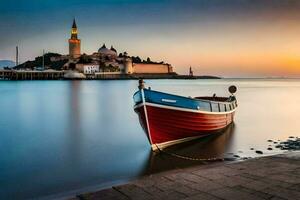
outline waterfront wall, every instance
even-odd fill
[[[172,66],[168,64],[157,64],[139,63],[133,63],[133,69],[134,73],[139,74],[153,73],[157,74],[166,73],[172,73],[173,71]]]
[[[64,74],[65,76],[66,71],[26,71],[4,70],[0,70],[0,79],[15,80],[56,80],[65,79]],[[86,79],[90,79],[95,80],[97,79],[102,80],[109,79],[107,80],[116,79],[136,79],[143,78],[156,79],[175,78],[179,76],[175,73],[151,73],[153,74],[147,73],[142,73],[124,74],[120,72],[98,72],[94,74],[88,74],[86,75]]]
[[[179,75],[173,72],[169,73],[140,73],[124,74],[120,72],[100,72],[93,74],[85,74],[86,77],[80,79],[95,80],[103,80],[132,79],[186,79],[219,79],[219,77],[205,76],[195,76]],[[68,71],[41,71],[33,71],[11,70],[0,70],[0,79],[13,80],[58,80],[69,79],[64,77]]]
[[[0,79],[15,80],[56,80],[63,79],[64,77],[64,71],[26,71],[4,70],[0,70]]]
[[[94,77],[92,76],[87,76],[87,79],[109,80],[118,79],[157,79],[175,79],[181,77],[175,73],[155,73],[157,74],[151,73],[153,74],[145,73],[141,73],[125,74],[114,72],[116,73],[96,73]]]

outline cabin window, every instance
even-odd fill
[[[232,110],[232,107],[230,103],[229,106],[229,110]]]
[[[232,103],[232,107],[234,110],[235,106],[234,103]]]
[[[211,111],[211,107],[210,103],[206,102],[201,102],[200,106],[201,108],[201,110],[206,111]]]
[[[225,105],[223,104],[219,104],[220,110],[220,112],[225,112]]]
[[[215,112],[219,112],[219,108],[218,103],[211,103],[212,107],[212,111]]]
[[[228,105],[224,104],[225,109],[225,113],[227,110],[227,106]]]

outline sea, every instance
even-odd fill
[[[63,198],[84,192],[97,190],[128,182],[146,174],[153,174],[158,172],[197,165],[207,165],[211,164],[200,159],[219,158],[225,158],[226,162],[241,162],[246,159],[283,153],[287,151],[276,147],[280,142],[293,138],[300,137],[300,79],[210,79],[208,80],[145,80],[146,86],[156,90],[186,96],[204,96],[216,94],[218,96],[229,96],[228,87],[234,84],[238,89],[236,96],[238,103],[234,123],[221,133],[208,137],[182,144],[166,149],[167,153],[152,153],[150,145],[133,108],[133,94],[138,88],[138,80],[52,81],[0,81],[0,199],[46,199]],[[192,160],[171,156],[174,154],[189,158],[196,158],[200,160]]]

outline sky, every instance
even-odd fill
[[[164,61],[170,63],[179,74],[187,74],[191,65],[196,75],[214,75],[226,77],[300,77],[300,1],[294,0],[151,0],[13,0],[0,0],[0,59],[15,59],[15,47],[19,45],[20,62],[26,61],[42,54],[43,49],[48,52],[55,52],[68,55],[68,40],[73,19],[75,16],[79,30],[79,37],[82,41],[82,52],[89,54],[97,51],[105,42],[108,47],[112,45],[120,52],[128,51],[129,55],[139,56],[145,59],[149,57],[156,61]]]

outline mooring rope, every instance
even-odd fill
[[[174,153],[168,152],[161,149],[155,144],[160,153],[164,153],[171,156],[182,159],[194,161],[203,161],[201,162],[206,161],[224,161],[224,158],[219,157],[203,158],[198,158],[182,155],[181,155]]]
[[[162,152],[175,157],[182,159],[194,161],[224,161],[224,158],[215,157],[207,158],[198,158],[192,157],[181,155],[175,153],[165,152],[167,151],[162,151]]]

